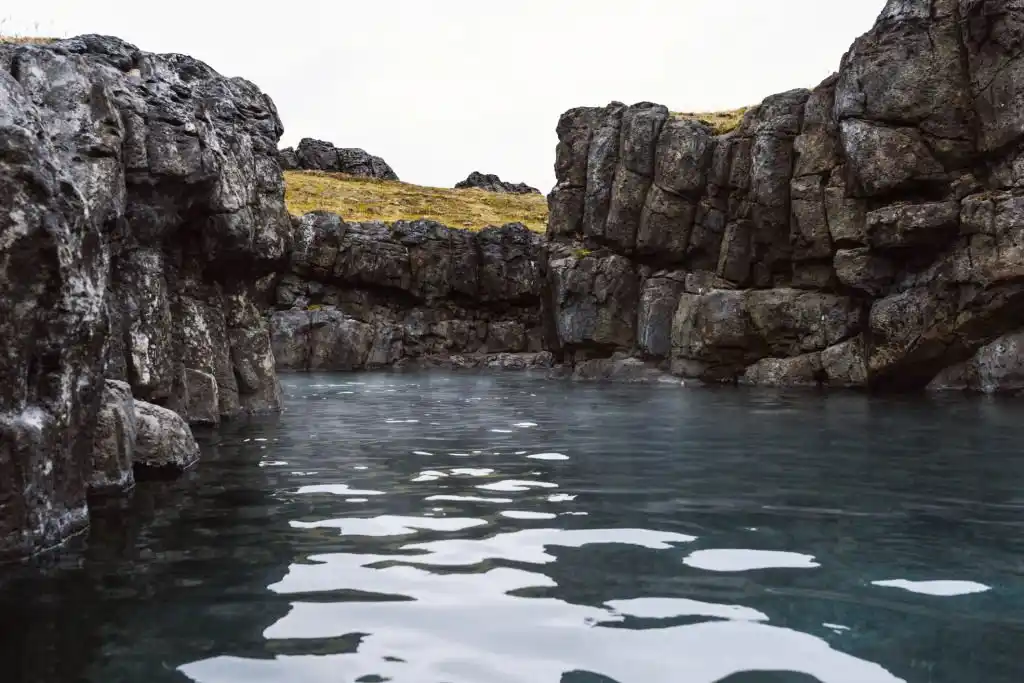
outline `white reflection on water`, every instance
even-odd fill
[[[740,572],[758,569],[777,568],[788,568],[792,569],[815,568],[820,566],[813,556],[793,552],[737,549],[707,549],[697,551],[684,558],[684,564],[696,568],[719,572]]]
[[[681,598],[638,598],[629,600],[618,600],[605,603],[613,612],[624,615],[652,619],[666,619],[681,616],[700,616],[749,621],[768,621],[769,617],[760,611],[739,605],[726,605]]]
[[[465,518],[438,518],[384,515],[373,518],[344,518],[312,522],[292,521],[288,523],[294,528],[331,528],[338,529],[341,535],[354,536],[395,536],[413,534],[420,530],[447,531],[457,531],[488,524],[485,520]]]
[[[443,680],[452,683],[558,683],[567,671],[592,671],[624,683],[712,683],[742,671],[795,671],[817,677],[823,683],[897,683],[901,681],[880,666],[834,650],[824,640],[795,630],[767,625],[768,615],[746,606],[676,598],[643,598],[607,601],[603,606],[578,605],[556,598],[513,595],[517,590],[555,588],[555,580],[537,572],[501,567],[485,571],[438,573],[422,565],[477,567],[492,559],[544,565],[555,560],[545,547],[617,543],[662,550],[697,539],[689,535],[640,529],[572,530],[540,529],[498,534],[481,540],[451,539],[402,546],[403,555],[339,553],[309,557],[309,563],[291,565],[285,578],[269,587],[274,593],[298,596],[344,590],[368,592],[390,600],[331,602],[299,600],[291,603],[288,613],[263,632],[268,640],[328,639],[363,633],[357,651],[343,654],[279,656],[271,660],[218,657],[185,665],[179,669],[198,683],[301,680],[315,683],[378,676],[397,683]],[[399,528],[466,528],[472,519],[431,520],[397,517],[358,521],[389,532]],[[611,628],[629,618],[664,620],[683,617],[709,619],[696,623],[645,629]],[[338,520],[314,525],[344,527],[355,520]]]
[[[497,482],[478,485],[477,488],[481,489],[508,492],[517,492],[529,490],[531,488],[558,488],[557,484],[549,482],[532,481],[524,480],[503,480]]]
[[[874,586],[899,588],[916,593],[934,596],[948,597],[988,592],[992,588],[978,582],[955,580],[913,581],[900,579],[871,582]]]
[[[325,493],[341,496],[373,496],[384,495],[383,491],[351,489],[347,484],[323,484],[300,487],[297,491],[298,494]]]

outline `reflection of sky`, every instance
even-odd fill
[[[622,683],[715,682],[733,673],[754,670],[791,670],[815,676],[825,683],[887,683],[901,680],[876,665],[836,651],[814,636],[770,625],[768,616],[748,607],[686,599],[648,598],[613,600],[600,607],[572,604],[561,599],[515,595],[517,591],[553,587],[555,582],[545,574],[506,567],[468,573],[437,573],[422,566],[473,567],[497,560],[539,565],[555,561],[545,548],[614,543],[659,550],[696,540],[689,536],[640,530],[584,530],[532,529],[495,535],[483,540],[445,540],[405,545],[401,555],[335,554],[311,557],[309,564],[295,564],[272,591],[296,596],[288,614],[264,631],[268,640],[329,639],[356,633],[366,634],[355,653],[318,656],[282,656],[269,661],[221,657],[185,665],[181,670],[200,683],[275,680],[334,681],[375,674],[398,682],[559,681],[564,672],[579,670],[598,672]],[[414,533],[416,529],[465,529],[474,520],[415,520],[388,517],[371,520],[336,520],[320,525],[338,528],[341,533]],[[379,599],[369,602],[308,601],[308,596],[342,590],[376,594]],[[618,628],[633,618],[657,622],[642,629]],[[672,620],[695,617],[701,620],[682,626]]]
[[[367,400],[385,393],[395,395],[385,421],[368,410],[332,429],[309,424],[308,458],[267,450],[267,470],[300,460],[305,478],[286,478],[277,493],[298,511],[289,529],[315,537],[315,551],[303,556],[268,590],[289,601],[289,610],[262,633],[274,658],[214,656],[179,667],[197,683],[259,683],[263,681],[353,681],[368,675],[405,683],[558,682],[567,671],[591,671],[621,683],[714,682],[744,671],[793,671],[830,683],[885,683],[904,680],[868,658],[845,652],[875,616],[896,606],[910,614],[990,589],[983,583],[950,578],[951,573],[918,561],[904,574],[887,567],[861,572],[872,560],[845,536],[858,534],[863,547],[905,542],[901,535],[885,539],[881,527],[904,522],[886,495],[924,507],[901,479],[865,484],[851,476],[845,501],[816,494],[843,463],[821,466],[778,440],[795,432],[795,423],[764,436],[748,425],[807,419],[803,409],[764,401],[744,410],[756,423],[701,413],[677,424],[650,423],[652,410],[638,394],[612,411],[593,403],[544,402],[544,392],[494,394],[486,379],[475,390],[410,403],[401,394],[412,386],[378,379],[337,400]],[[860,449],[863,427],[821,443]],[[302,644],[354,638],[357,646],[320,649]],[[322,456],[333,448],[348,454],[343,464]],[[844,611],[821,607],[834,604],[871,603]],[[886,629],[873,625],[869,638],[884,641]],[[836,409],[844,425],[858,414]],[[793,461],[778,466],[763,453]],[[690,430],[713,432],[695,442]],[[921,550],[909,542],[901,554]],[[598,528],[574,528],[573,520]],[[866,615],[858,624],[843,617]],[[900,653],[882,663],[901,663]]]

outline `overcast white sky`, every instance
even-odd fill
[[[812,87],[835,70],[853,39],[870,28],[884,0],[305,0],[266,3],[214,0],[179,0],[153,3],[137,0],[31,0],[0,10],[2,32],[70,36],[89,32],[117,35],[148,51],[190,53],[226,75],[247,77],[275,99],[286,128],[282,146],[294,145],[303,136],[319,137],[344,147],[361,147],[384,158],[406,182],[449,187],[473,170],[495,173],[512,182],[524,181],[545,191],[552,187],[556,121],[561,112],[576,106],[654,101],[682,111],[734,108],[795,87]]]

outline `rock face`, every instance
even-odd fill
[[[286,271],[277,283],[276,310],[271,317],[274,353],[279,369],[348,370],[388,366],[401,360],[462,354],[491,354],[543,351],[545,346],[543,287],[546,259],[542,237],[517,224],[475,232],[452,229],[431,221],[398,222],[391,226],[379,223],[346,223],[332,213],[314,212],[300,219]]]
[[[135,486],[133,471],[133,461],[137,438],[136,405],[129,385],[124,382],[109,380],[105,383],[101,406],[97,419],[90,477],[87,482],[90,495],[122,492]]]
[[[684,378],[753,384],[866,386],[887,389],[919,389],[929,384],[1011,392],[1020,385],[1017,336],[1024,330],[1024,197],[1024,96],[1015,85],[1024,75],[1024,9],[1017,3],[970,0],[889,0],[872,30],[854,42],[836,74],[811,91],[796,90],[772,96],[748,112],[737,130],[721,136],[699,122],[675,118],[664,106],[646,103],[569,110],[559,120],[555,187],[549,196],[550,282],[558,344],[575,359],[628,354],[661,364]]]
[[[310,138],[303,138],[295,149],[285,148],[276,154],[282,170],[315,170],[342,173],[355,176],[388,180],[399,180],[398,176],[382,158],[368,154],[365,150],[354,148],[337,148],[331,143]]]
[[[58,542],[87,524],[87,488],[98,490],[130,486],[126,465],[130,431],[129,395],[207,421],[241,413],[277,409],[281,405],[260,283],[285,256],[292,226],[284,207],[282,178],[275,154],[282,127],[272,102],[247,80],[222,77],[202,62],[180,55],[150,55],[118,39],[91,35],[40,45],[0,44],[0,236],[0,558],[23,555]],[[201,390],[193,380],[207,379]]]
[[[528,194],[533,193],[540,194],[539,190],[524,183],[513,183],[502,181],[496,174],[484,174],[474,170],[465,180],[458,182],[455,186],[456,189],[461,189],[474,188],[497,193]]]

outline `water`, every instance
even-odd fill
[[[287,376],[288,412],[203,435],[204,461],[199,469],[173,484],[142,484],[130,502],[97,513],[90,536],[37,568],[0,573],[0,658],[4,681],[267,683],[271,682],[528,683],[811,683],[1018,683],[1024,679],[1024,505],[1024,403],[963,399],[870,399],[861,395],[583,385],[533,380],[521,375],[382,374]]]

